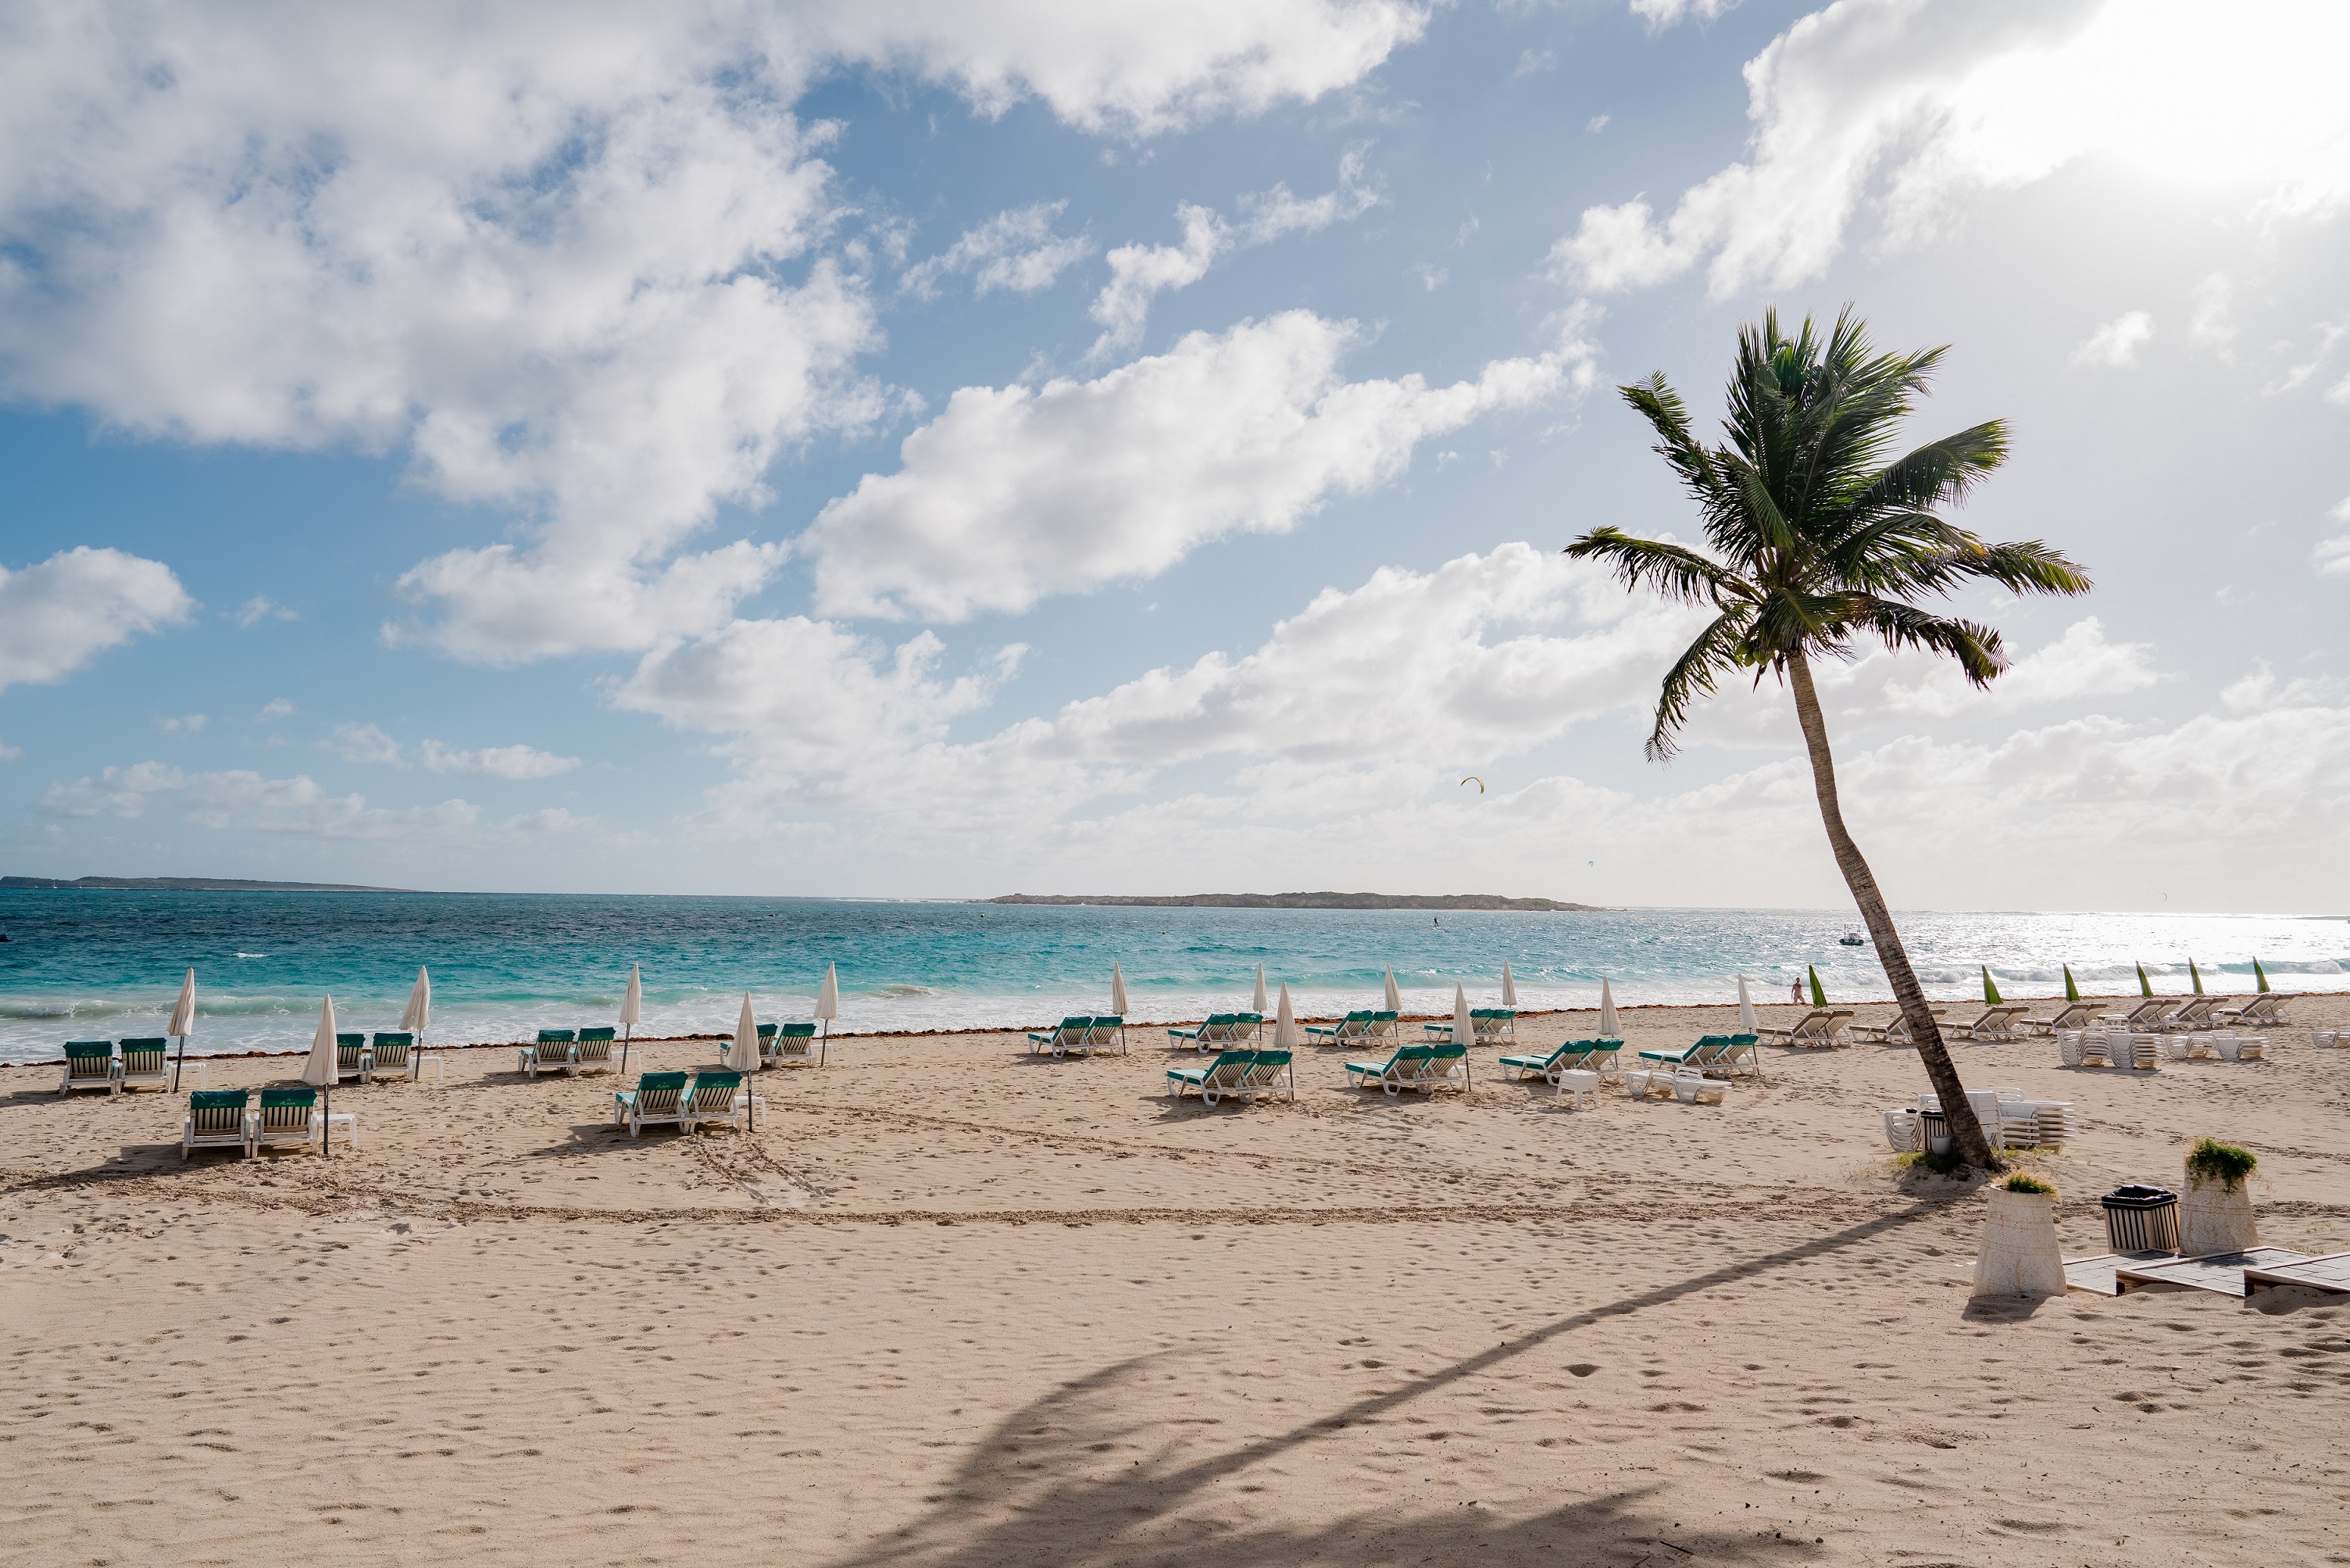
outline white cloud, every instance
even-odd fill
[[[2350,533],[2319,542],[2313,551],[2314,561],[2322,575],[2350,576]],[[2328,517],[2338,524],[2350,525],[2350,498],[2346,498],[2329,512]]]
[[[336,724],[328,747],[346,760],[356,763],[406,767],[401,745],[377,725],[346,722]]]
[[[1554,50],[1523,49],[1512,73],[1513,78],[1522,78],[1548,71],[1556,67],[1556,57]]]
[[[1420,262],[1407,269],[1406,275],[1420,283],[1425,290],[1431,292],[1441,286],[1449,279],[1449,269],[1443,266]]]
[[[1648,21],[1652,30],[1664,30],[1691,17],[1700,21],[1713,21],[1735,7],[1740,0],[1630,0],[1630,13]]]
[[[286,699],[279,698],[271,701],[255,713],[255,722],[267,722],[290,716],[297,711],[295,704]]]
[[[2225,274],[2214,273],[2199,284],[2193,293],[2189,335],[2194,341],[2225,358],[2231,352],[2237,334],[2232,317],[2233,286]]]
[[[176,717],[158,717],[154,722],[157,728],[165,734],[192,736],[201,733],[208,722],[207,715],[201,713],[193,713]]]
[[[241,628],[250,628],[264,619],[298,620],[298,613],[264,596],[255,596],[246,601],[233,614],[233,618]]]
[[[178,5],[57,7],[19,16],[0,69],[0,387],[16,398],[79,406],[130,430],[208,442],[404,452],[419,483],[450,499],[510,507],[529,524],[519,543],[443,554],[400,579],[418,618],[397,630],[468,659],[504,662],[579,649],[650,646],[675,631],[717,624],[774,569],[776,555],[744,543],[680,556],[722,501],[757,503],[765,468],[798,442],[868,425],[889,403],[858,366],[879,335],[822,153],[833,128],[802,123],[792,109],[808,82],[838,63],[905,70],[952,84],[991,114],[1033,94],[1074,125],[1139,136],[1318,96],[1358,80],[1426,26],[1425,10],[1391,0],[911,7],[836,3],[588,11],[546,5],[449,10],[306,7],[264,14]]]
[[[165,565],[111,549],[78,546],[16,571],[0,565],[0,690],[16,683],[54,684],[78,670],[100,653],[161,627],[185,623],[195,605]]]
[[[522,744],[468,751],[451,748],[435,740],[427,739],[419,747],[419,760],[426,770],[438,774],[521,781],[550,777],[578,768],[581,759],[550,753]]]
[[[1283,184],[1239,198],[1240,222],[1229,223],[1210,207],[1186,203],[1176,210],[1184,235],[1179,245],[1123,245],[1107,254],[1112,275],[1090,308],[1090,316],[1105,328],[1088,353],[1096,360],[1132,348],[1140,341],[1153,298],[1160,292],[1186,287],[1202,278],[1216,261],[1236,249],[1266,244],[1294,233],[1315,233],[1386,203],[1388,198],[1363,177],[1367,149],[1356,146],[1341,156],[1338,187],[1309,201],[1297,198]]]
[[[0,763],[20,761],[24,754],[23,748],[0,742]]]
[[[1610,121],[1611,116],[1606,112],[1591,118],[1587,122],[1585,129],[1586,135],[1596,135],[1603,131]]]
[[[2125,369],[2136,365],[2138,349],[2153,337],[2154,326],[2149,313],[2133,310],[2098,327],[2074,350],[2069,362],[2075,368]]]
[[[1363,494],[1400,474],[1419,441],[1461,428],[1486,412],[1524,407],[1589,382],[1589,348],[1572,337],[1551,354],[1488,363],[1475,380],[1432,388],[1418,376],[1348,382],[1338,362],[1363,337],[1357,327],[1296,310],[1218,334],[1192,333],[1163,355],[1139,359],[1093,380],[959,389],[939,418],[905,438],[897,473],[864,476],[856,491],[829,504],[796,546],[814,558],[817,604],[826,614],[963,618],[987,611],[1020,612],[1043,597],[1156,576],[1201,544],[1236,532],[1284,533],[1336,494]]]
[[[40,803],[40,810],[56,816],[140,818],[152,803],[165,799],[181,806],[182,821],[196,826],[327,839],[474,839],[582,829],[594,822],[560,810],[533,812],[494,823],[484,822],[480,806],[459,798],[415,807],[370,807],[359,794],[334,797],[307,774],[276,780],[247,770],[191,774],[151,761],[124,767],[108,767],[98,775],[52,784]]]
[[[1882,215],[1881,246],[1889,252],[1932,239],[1973,199],[2027,185],[2094,151],[2184,191],[2224,186],[2265,221],[2320,221],[2350,202],[2350,101],[2330,87],[2334,63],[2350,42],[2350,14],[2324,0],[2240,8],[2215,36],[2208,9],[2181,0],[1843,0],[1798,21],[1746,66],[1752,131],[1745,158],[1689,190],[1661,221],[1644,200],[1589,208],[1550,255],[1555,273],[1597,291],[1653,286],[1706,264],[1710,295],[1724,299],[1755,287],[1784,288],[1823,275],[1864,205]],[[2179,114],[2175,84],[2194,81],[2199,112]],[[1677,0],[1657,0],[1651,16],[1688,12]]]
[[[972,273],[974,293],[982,296],[1000,290],[1026,294],[1051,287],[1064,270],[1092,253],[1093,244],[1084,236],[1061,236],[1052,227],[1067,205],[1064,201],[1004,211],[963,234],[949,249],[906,270],[901,278],[901,288],[926,298],[935,296],[940,280],[950,274]]]

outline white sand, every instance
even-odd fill
[[[1131,1057],[1051,1063],[1003,1036],[847,1041],[827,1070],[763,1075],[770,1109],[757,1135],[613,1132],[609,1077],[524,1082],[507,1049],[453,1053],[448,1081],[338,1090],[363,1122],[358,1155],[177,1158],[182,1099],[53,1096],[54,1068],[0,1071],[1,1562],[35,1563],[288,1561],[888,1564],[1650,1563],[1697,1562],[2138,1565],[2350,1562],[2350,1306],[2293,1295],[2271,1313],[2203,1293],[1970,1304],[1965,1271],[1983,1219],[1980,1191],[1893,1171],[1877,1114],[1925,1087],[1913,1053],[1764,1051],[1768,1087],[1735,1087],[1725,1109],[1606,1098],[1597,1112],[1558,1109],[1547,1087],[1503,1085],[1481,1050],[1475,1093],[1398,1101],[1339,1088],[1338,1051],[1302,1051],[1299,1102],[1210,1110],[1163,1097],[1164,1036],[1139,1033]],[[2176,1184],[2184,1143],[2210,1132],[2256,1148],[2263,1240],[2312,1251],[2350,1251],[2350,1053],[2314,1050],[2305,1024],[2350,1022],[2350,1000],[2301,1002],[2269,1064],[2176,1064],[2151,1076],[2057,1068],[2053,1043],[1954,1047],[1968,1082],[2074,1101],[2087,1131],[2065,1154],[2020,1157],[2060,1187],[2066,1251],[2104,1251],[2095,1194],[2131,1179]],[[1725,1026],[1720,1009],[1626,1010],[1632,1049]],[[296,1058],[217,1064],[215,1085],[289,1081]],[[1527,1020],[1523,1044],[1591,1033],[1589,1013]],[[713,1046],[655,1045],[654,1067],[710,1062]]]

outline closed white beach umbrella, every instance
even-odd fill
[[[337,1081],[338,1054],[336,1017],[330,994],[324,998],[312,1047],[301,1076],[301,1082],[311,1085],[330,1089]]]
[[[1473,1042],[1473,1023],[1469,1002],[1462,986],[1456,982],[1456,995],[1453,1012],[1452,1036],[1455,1041],[1465,1044]]]
[[[735,1035],[724,1057],[724,1065],[737,1072],[755,1072],[760,1064],[756,1023],[750,994],[746,992],[743,998]]]
[[[1295,1050],[1301,1044],[1297,1026],[1287,985],[1283,981],[1280,987],[1274,1044],[1276,1049]]]
[[[1510,963],[1505,961],[1503,971],[1501,994],[1501,1002],[1503,1006],[1514,1009],[1518,1003]]]
[[[174,1064],[172,1093],[177,1093],[180,1064],[183,1062],[186,1038],[192,1032],[194,1016],[195,987],[194,971],[191,967],[187,971],[169,1022],[167,1034],[178,1038],[182,1044]]]
[[[427,970],[420,965],[419,973],[409,995],[400,1025],[401,1031],[421,1033],[429,1027],[432,1004],[431,984]]]
[[[1267,1007],[1268,996],[1263,968],[1261,962],[1257,967],[1253,995],[1253,1011],[1262,1015]]]
[[[1110,990],[1110,1006],[1113,1013],[1122,1017],[1129,1011],[1128,995],[1119,966],[1114,963]]]
[[[632,963],[630,975],[623,997],[618,1020],[624,1032],[623,1054],[619,1071],[625,1075],[629,1044],[635,1024],[641,1021],[642,994],[639,965]]]
[[[836,964],[828,962],[826,975],[820,986],[813,1016],[823,1022],[826,1052],[828,1058],[828,1043],[829,1023],[838,1016],[839,1007]]]
[[[1401,1002],[1399,990],[1390,966],[1386,970],[1385,981],[1385,1006],[1388,1011],[1401,1012]]]
[[[1617,1038],[1618,1023],[1610,983],[1603,977],[1599,1013],[1599,1027],[1602,1038]]]
[[[1738,980],[1739,1011],[1739,1031],[1743,1033],[1754,1033],[1758,1032],[1758,1022],[1750,993],[1747,980],[1742,975]]]

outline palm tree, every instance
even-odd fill
[[[2080,594],[2091,586],[2082,569],[2041,542],[1989,544],[1937,515],[2004,461],[2008,433],[1993,420],[1885,461],[1945,349],[1879,356],[1847,306],[1823,344],[1808,317],[1794,340],[1782,336],[1775,310],[1741,332],[1725,422],[1729,444],[1707,448],[1693,437],[1685,406],[1660,373],[1619,391],[1655,428],[1657,447],[1699,508],[1709,552],[1597,527],[1566,548],[1568,556],[1606,560],[1627,587],[1649,585],[1671,598],[1711,607],[1715,618],[1665,675],[1646,753],[1652,761],[1669,760],[1693,703],[1731,674],[1775,675],[1792,691],[1826,833],[1965,1161],[1991,1171],[2002,1168],[1970,1108],[1876,879],[1842,819],[1832,754],[1812,669],[1816,659],[1852,659],[1856,639],[1875,639],[1892,649],[1918,648],[1953,659],[1970,683],[1985,687],[2007,667],[1998,630],[1918,607],[1981,579],[2019,593]]]

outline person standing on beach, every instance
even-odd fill
[[[1804,1002],[1804,986],[1801,979],[1796,979],[1791,985],[1791,1002],[1799,1005]]]

